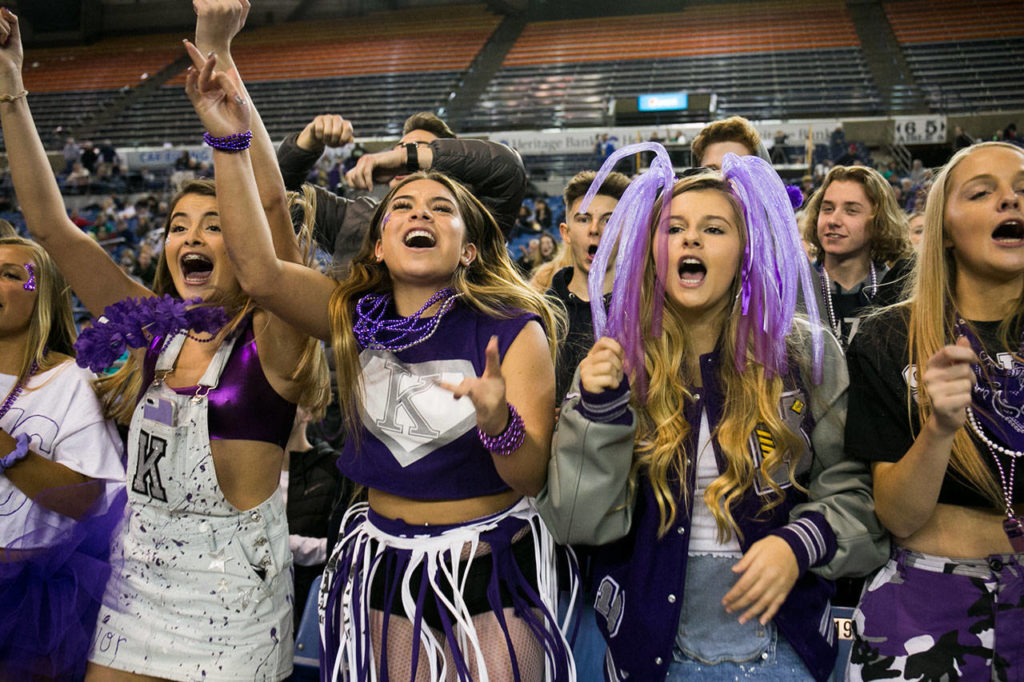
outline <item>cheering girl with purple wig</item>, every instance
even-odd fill
[[[649,171],[631,184],[608,225],[591,272],[601,273],[617,243],[619,257],[609,314],[594,306],[596,344],[578,370],[577,388],[563,405],[541,510],[557,538],[565,542],[600,545],[593,558],[595,609],[608,646],[605,669],[608,679],[680,679],[691,674],[720,680],[749,675],[773,679],[826,679],[833,668],[835,646],[829,599],[833,586],[823,575],[866,573],[883,562],[887,545],[873,512],[866,468],[842,461],[847,375],[838,342],[817,324],[811,278],[785,188],[770,166],[759,158],[725,155],[722,175],[709,170],[675,182],[667,156],[658,145],[636,145],[618,153],[657,152]],[[594,182],[598,188],[615,155]],[[808,317],[797,314],[802,299]]]

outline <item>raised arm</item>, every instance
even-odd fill
[[[328,306],[335,284],[332,279],[304,266],[280,259],[276,256],[269,226],[257,190],[250,153],[248,149],[237,152],[214,150],[214,160],[218,190],[218,210],[226,246],[240,285],[263,308],[298,332],[326,340],[330,338]],[[207,59],[190,43],[185,43],[193,62],[186,80],[186,90],[199,117],[210,134],[216,137],[224,137],[245,131],[251,126],[251,107],[233,77],[214,71],[215,56]]]
[[[526,190],[527,177],[522,161],[518,153],[503,144],[484,140],[439,138],[427,144],[417,144],[415,164],[420,169],[436,171],[455,179],[468,188],[491,212],[504,235],[508,236],[514,224]],[[346,180],[355,188],[371,190],[375,182],[385,182],[408,172],[409,152],[403,145],[395,148],[371,154],[364,154],[346,176]]]
[[[250,121],[252,140],[249,152],[260,202],[269,223],[276,253],[282,260],[301,263],[301,255],[288,208],[286,191],[271,139],[254,105]],[[251,101],[230,51],[231,42],[244,25],[250,6],[249,0],[192,0],[197,15],[196,34],[196,46],[203,55],[216,55],[215,69],[227,73],[234,81],[242,97]]]
[[[555,539],[562,544],[601,545],[620,539],[628,533],[632,522],[633,506],[628,490],[633,455],[636,421],[629,406],[630,392],[623,373],[623,350],[615,340],[605,337],[598,340],[581,364],[568,398],[561,409],[557,429],[554,435],[546,485],[537,498],[538,510]]]
[[[955,434],[966,423],[966,408],[970,405],[975,377],[970,365],[979,361],[967,340],[961,337],[955,345],[945,346],[929,359],[922,379],[933,410],[906,454],[896,462],[876,462],[873,469],[875,498],[878,516],[896,538],[908,538],[923,527],[934,513],[950,458]]]
[[[58,186],[32,118],[22,78],[23,51],[17,17],[6,8],[0,11],[0,94],[13,96],[15,100],[0,102],[0,115],[14,189],[30,233],[50,254],[78,296],[94,315],[99,316],[105,306],[127,297],[152,295],[150,291],[127,276],[97,243],[70,221]]]

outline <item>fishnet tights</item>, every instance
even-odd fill
[[[457,676],[449,643],[445,642],[444,631],[432,629],[434,636],[444,643],[448,674],[444,680],[434,680],[431,676],[426,650],[420,642],[417,670],[411,670],[413,646],[413,623],[402,616],[391,615],[388,624],[387,656],[388,660],[387,678],[392,682],[457,682]],[[494,613],[484,613],[471,618],[479,639],[488,677],[491,682],[513,682],[515,678],[508,648],[503,631]],[[522,682],[529,682],[543,679],[545,657],[543,648],[524,621],[517,617],[512,608],[505,608],[504,614]],[[371,608],[371,636],[376,665],[379,671],[384,612]],[[481,679],[475,657],[463,651],[472,680]],[[382,670],[380,677],[385,678]]]

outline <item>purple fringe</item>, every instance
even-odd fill
[[[112,569],[109,554],[111,536],[122,520],[127,497],[122,484],[96,501],[90,511],[73,523],[62,523],[59,538],[50,537],[48,528],[28,532],[5,549],[12,553],[0,560],[0,677],[33,676],[64,680],[79,680],[83,678],[99,607]],[[57,513],[42,511],[32,515],[39,521]],[[68,489],[46,493],[67,499]],[[35,547],[44,540],[45,546]]]
[[[723,160],[723,174],[732,184],[734,194],[742,206],[747,227],[747,243],[741,270],[741,317],[736,343],[736,370],[742,373],[746,368],[748,342],[752,339],[754,361],[763,365],[769,377],[786,373],[788,369],[786,338],[792,329],[798,301],[798,289],[802,291],[807,316],[811,323],[814,383],[821,383],[824,343],[810,267],[803,248],[789,196],[783,183],[770,164],[757,157],[726,154]]]
[[[491,544],[491,555],[478,557],[473,561],[490,561],[492,569],[486,595],[503,633],[510,652],[514,650],[500,597],[500,586],[504,583],[512,597],[514,611],[526,624],[542,647],[555,672],[554,681],[569,679],[570,653],[560,641],[557,615],[544,607],[541,596],[530,585],[511,553],[512,539],[527,522],[511,519],[499,523],[498,527],[481,533],[480,540]],[[335,661],[345,653],[338,645],[343,628],[341,603],[342,594],[351,579],[356,581],[351,594],[355,614],[367,614],[369,609],[369,595],[360,587],[367,581],[358,567],[364,566],[368,553],[375,554],[367,570],[371,576],[382,570],[395,577],[386,588],[388,603],[400,598],[401,580],[411,560],[411,551],[391,548],[379,551],[375,540],[362,536],[348,547],[343,547],[338,556],[337,567],[329,586],[323,616],[324,634],[320,643],[320,682],[331,682]],[[457,644],[456,626],[442,601],[428,592],[427,562],[423,561],[416,569],[423,574],[418,593],[414,595],[417,615],[413,619],[413,651],[409,671],[417,670],[420,652],[419,640],[424,626],[422,615],[426,599],[435,599],[445,640],[451,644],[452,663],[458,682],[471,682],[470,665]],[[358,634],[356,644],[356,670],[350,672],[352,679],[368,680],[374,663],[368,629]],[[398,535],[401,528],[408,534],[438,534],[452,526],[412,527],[403,522],[384,518],[367,509],[371,521],[386,532]],[[362,523],[370,523],[363,514],[356,514],[341,532],[342,541]],[[390,681],[387,646],[383,646],[379,675],[381,682]],[[514,654],[511,659],[513,678],[516,682],[524,682]],[[385,611],[382,627],[382,642],[387,642],[390,613]],[[573,553],[566,551],[571,571],[578,572]]]
[[[636,377],[639,395],[646,396],[647,382],[644,359],[639,302],[646,258],[650,245],[650,225],[655,201],[661,191],[670,191],[675,181],[671,161],[664,147],[657,143],[645,142],[626,146],[616,151],[605,161],[580,205],[580,210],[585,211],[608,175],[621,158],[643,152],[653,152],[656,156],[647,171],[632,181],[622,196],[603,233],[590,273],[588,283],[595,340],[608,335],[623,346],[625,372]],[[663,204],[656,235],[656,258],[657,278],[653,300],[660,302],[664,296],[667,267],[667,234],[669,218],[669,206]],[[604,273],[617,242],[619,246],[609,310],[606,314],[603,304]],[[663,305],[656,305],[652,311],[652,334],[660,337]]]

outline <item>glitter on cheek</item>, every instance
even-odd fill
[[[35,266],[33,263],[25,263],[24,266],[29,275],[29,277],[23,287],[26,291],[35,291],[37,287],[36,279]]]

